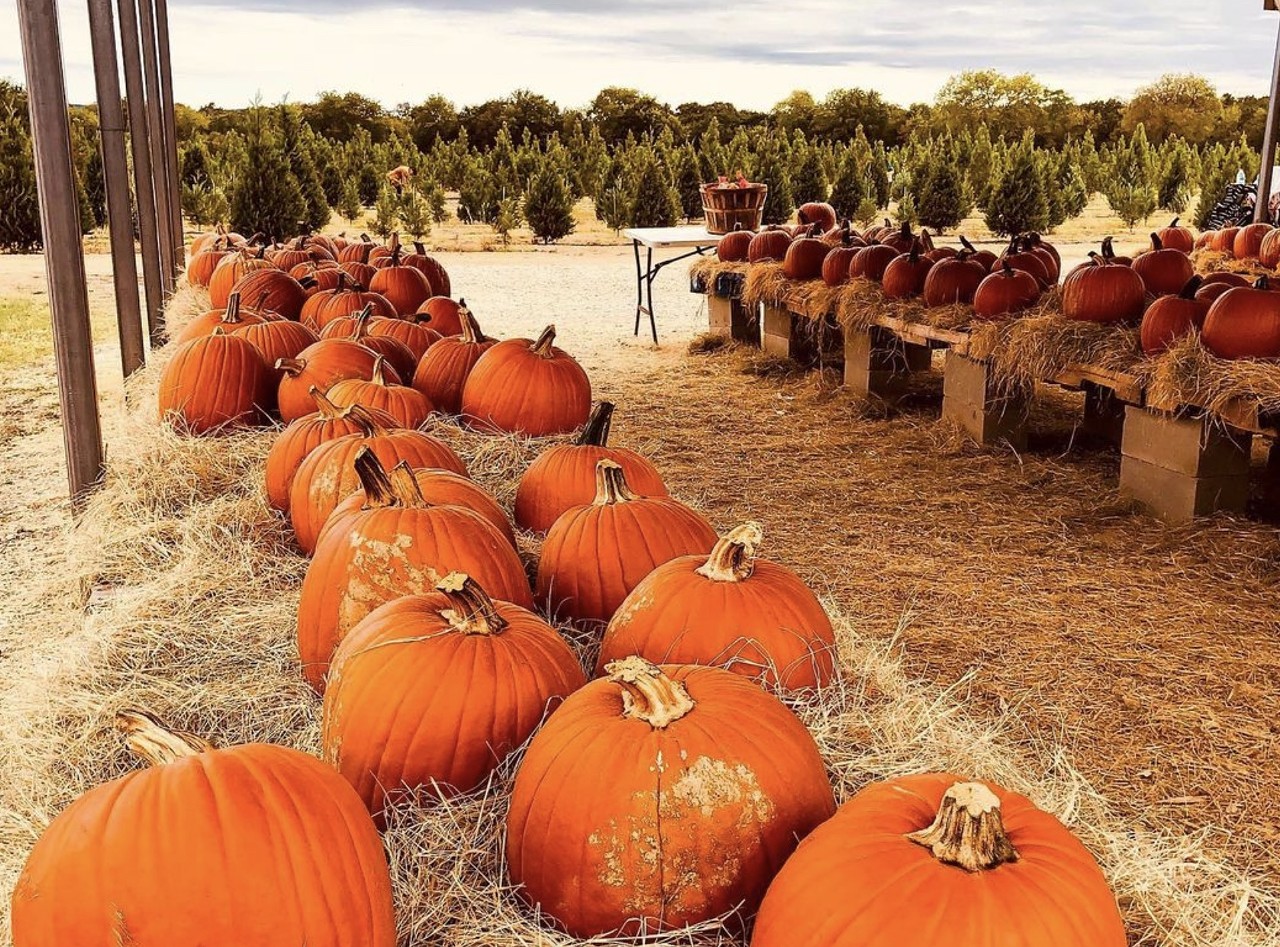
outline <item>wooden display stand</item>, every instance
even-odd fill
[[[932,352],[929,347],[901,341],[892,333],[877,326],[862,331],[845,333],[843,350],[844,358],[844,381],[846,388],[858,395],[892,401],[899,399],[904,392],[912,372],[926,371],[930,368]]]
[[[758,309],[746,306],[739,298],[708,295],[707,300],[710,332],[730,338],[737,342],[756,347],[761,346],[761,333]]]
[[[1243,512],[1248,500],[1252,434],[1217,424],[1206,414],[1177,415],[1131,406],[1126,409],[1120,476],[1120,490],[1165,521],[1182,524],[1197,516],[1222,511]]]
[[[975,441],[985,446],[1007,441],[1016,451],[1026,447],[1028,406],[1025,396],[1001,392],[993,382],[989,365],[950,350],[946,360],[942,417],[956,421]]]

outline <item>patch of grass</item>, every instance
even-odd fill
[[[50,356],[54,353],[50,310],[46,297],[10,297],[0,297],[0,369],[15,368]],[[115,333],[114,314],[112,310],[91,307],[91,325],[93,341],[97,343],[113,337]]]

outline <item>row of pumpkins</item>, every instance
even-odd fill
[[[304,675],[323,697],[320,760],[284,747],[252,744],[220,749],[137,711],[118,718],[132,748],[153,766],[92,790],[61,812],[35,846],[13,895],[14,947],[121,942],[153,947],[178,943],[294,944],[387,947],[396,943],[391,884],[379,836],[389,804],[474,791],[523,745],[506,816],[505,866],[511,882],[540,915],[576,937],[674,930],[732,912],[757,947],[932,945],[939,926],[962,931],[973,947],[1027,947],[1063,943],[1122,947],[1126,936],[1114,899],[1093,857],[1063,825],[1020,795],[948,773],[918,775],[870,784],[839,808],[814,738],[783,700],[833,682],[834,630],[816,597],[790,569],[757,556],[762,530],[749,522],[719,538],[704,517],[670,497],[657,468],[637,452],[608,446],[613,407],[592,398],[585,372],[545,337],[494,342],[434,408],[482,431],[581,432],[540,452],[518,483],[514,525],[544,537],[532,589],[505,509],[467,476],[467,465],[446,443],[417,428],[417,414],[384,397],[390,354],[369,348],[362,376],[323,381],[303,351],[295,357],[315,411],[298,416],[285,371],[274,404],[285,421],[265,462],[266,494],[310,559],[298,602],[297,639]],[[468,391],[489,358],[503,351],[492,385],[511,390],[517,407],[504,415],[467,411]],[[548,619],[570,622],[600,642],[594,681]],[[202,387],[227,387],[230,359],[189,359]],[[223,309],[179,349],[242,337],[221,328],[235,285]],[[549,410],[579,392],[564,379],[581,379],[588,409],[572,419]],[[462,335],[435,340],[418,358],[415,380],[432,353]],[[187,401],[168,416],[193,429]]]
[[[1033,308],[1046,290],[1059,284],[1061,259],[1056,249],[1036,233],[1015,236],[1001,255],[978,249],[961,236],[959,248],[934,246],[927,231],[914,235],[907,223],[895,229],[888,222],[859,235],[847,221],[836,227],[834,211],[827,204],[806,204],[798,226],[770,226],[758,232],[736,231],[721,237],[716,252],[722,262],[781,263],[786,279],[823,281],[831,287],[862,279],[878,285],[885,299],[920,298],[926,308],[960,304],[972,306],[974,320],[1004,319]],[[1132,259],[1115,255],[1109,237],[1089,259],[1066,274],[1061,283],[1061,314],[1068,320],[1140,325],[1143,351],[1156,356],[1184,334],[1199,333],[1206,348],[1220,358],[1280,358],[1280,295],[1269,293],[1266,281],[1253,284],[1237,273],[1219,272],[1198,278],[1190,255],[1197,246],[1226,247],[1239,259],[1256,259],[1273,268],[1280,264],[1280,234],[1264,223],[1203,235],[1198,239],[1175,218],[1170,225],[1152,234],[1150,248]]]

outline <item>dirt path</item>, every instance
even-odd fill
[[[457,287],[493,335],[530,335],[554,320],[563,346],[583,360],[600,395],[618,401],[615,440],[651,452],[677,494],[702,506],[722,529],[750,516],[766,526],[767,554],[794,565],[870,636],[900,636],[913,672],[959,691],[976,714],[989,707],[1014,706],[1035,744],[1062,744],[1101,790],[1136,820],[1182,832],[1207,831],[1230,858],[1280,877],[1280,790],[1272,779],[1280,746],[1273,710],[1280,695],[1280,619],[1275,608],[1280,538],[1273,527],[1222,518],[1175,530],[1127,510],[1113,492],[1117,459],[1073,436],[1074,404],[1062,396],[1048,397],[1037,411],[1032,447],[1020,457],[969,449],[936,422],[937,378],[927,382],[916,405],[887,420],[861,408],[842,392],[822,391],[812,375],[782,380],[744,375],[738,355],[686,356],[685,345],[704,325],[699,300],[688,294],[679,265],[663,273],[657,296],[661,349],[631,335],[632,266],[629,249],[571,249],[549,253],[442,255]],[[5,450],[0,460],[0,582],[8,590],[0,621],[21,621],[23,577],[49,563],[67,526],[55,401],[46,365],[7,379],[0,398]],[[98,359],[104,379],[118,372],[113,351]],[[119,388],[103,384],[108,407]]]

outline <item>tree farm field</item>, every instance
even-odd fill
[[[1275,758],[1280,741],[1270,710],[1280,697],[1274,576],[1280,561],[1280,538],[1273,526],[1220,515],[1174,529],[1133,511],[1114,491],[1117,456],[1079,432],[1076,396],[1045,391],[1037,400],[1026,452],[972,448],[935,417],[940,375],[923,378],[919,392],[891,414],[851,399],[828,374],[791,374],[733,349],[693,355],[688,346],[707,325],[701,296],[690,295],[680,264],[666,271],[655,286],[660,346],[633,335],[634,268],[630,246],[601,225],[585,202],[577,207],[578,233],[554,248],[534,248],[520,231],[502,249],[487,226],[438,225],[428,241],[487,331],[498,337],[534,336],[547,321],[593,379],[596,396],[617,403],[613,441],[651,456],[676,496],[703,512],[721,532],[750,517],[763,523],[766,555],[793,566],[855,633],[930,692],[939,721],[957,718],[1051,771],[1078,772],[1136,832],[1183,840],[1166,851],[1186,872],[1219,858],[1268,891],[1280,892],[1280,788],[1257,775]],[[0,321],[6,382],[0,393],[0,595],[0,667],[26,689],[51,670],[33,659],[32,627],[53,633],[44,613],[49,589],[66,563],[74,519],[65,501],[61,442],[39,255],[0,257]],[[108,257],[90,251],[87,263],[108,458],[127,449]],[[1110,233],[1123,253],[1145,244],[1145,230],[1126,231],[1099,200],[1055,237],[1067,269]],[[10,818],[4,832],[9,853],[29,847],[33,835]],[[995,245],[974,220],[959,230]],[[335,219],[330,231],[355,230]]]

